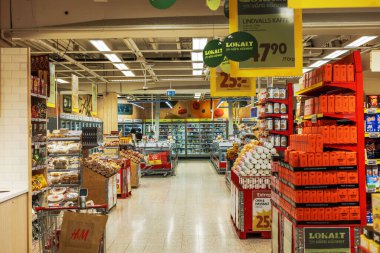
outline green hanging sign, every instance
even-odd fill
[[[215,11],[220,7],[221,1],[222,0],[206,0],[206,3],[210,10]]]
[[[227,36],[224,41],[223,46],[225,56],[229,59],[233,61],[240,62],[245,61],[258,55],[258,43],[255,37],[249,33],[245,32],[236,32]]]
[[[150,4],[154,7],[158,9],[167,9],[171,7],[171,6],[175,4],[176,0],[149,0]]]
[[[222,71],[223,72],[229,74],[230,74],[231,71],[231,67],[229,59],[226,57],[225,56],[223,61],[219,66]]]
[[[203,51],[203,57],[205,65],[209,67],[216,67],[220,65],[223,61],[224,57],[225,59],[223,48],[223,42],[220,42],[222,41],[215,39],[217,40],[212,40],[208,42]]]

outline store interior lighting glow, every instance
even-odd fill
[[[207,38],[193,38],[192,41],[192,46],[193,50],[203,50],[207,43]]]
[[[195,93],[194,96],[195,99],[199,99],[201,97],[201,93]]]
[[[334,59],[348,52],[350,50],[337,50],[324,57],[324,59]]]
[[[116,63],[118,64],[113,64],[116,68],[122,71],[125,70],[129,70],[129,68],[123,63]]]
[[[127,82],[131,83],[136,82],[136,83],[145,82],[145,79],[112,79],[114,80],[110,80],[110,82]],[[147,79],[147,81],[152,81],[152,79]]]
[[[216,107],[216,108],[220,108],[220,106],[225,102],[222,100],[220,100]]]
[[[166,101],[165,103],[167,104],[170,109],[173,109],[173,106],[169,103],[171,102]]]
[[[108,46],[107,46],[103,40],[90,40],[90,43],[98,50],[102,52],[112,51],[111,50]]]
[[[313,69],[309,68],[303,68],[303,73],[309,72],[309,71]]]
[[[193,69],[203,69],[203,63],[192,63]]]
[[[378,37],[376,36],[363,36],[358,39],[345,46],[345,48],[353,48],[358,47]]]
[[[139,105],[135,103],[130,102],[130,104],[134,105],[135,106],[144,110],[146,109],[144,107]]]
[[[59,83],[63,84],[70,83],[68,81],[58,78],[57,77],[56,82]]]
[[[203,53],[199,52],[193,52],[192,51],[191,56],[192,61],[199,62],[203,62]]]
[[[123,74],[127,77],[133,77],[136,75],[131,71],[122,71]]]
[[[115,54],[104,54],[110,61],[114,63],[119,63],[123,61]]]
[[[320,60],[316,62],[309,66],[311,68],[317,68],[329,62],[329,60]]]
[[[202,70],[193,70],[193,76],[201,76],[202,74]]]

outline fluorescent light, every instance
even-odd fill
[[[57,77],[56,82],[59,83],[63,84],[70,83],[68,81],[58,78]]]
[[[109,51],[111,51],[111,49],[107,46],[103,40],[90,40],[90,43],[96,48],[100,51],[104,52]]]
[[[312,70],[312,68],[303,68],[303,73],[304,73],[308,72]]]
[[[378,37],[376,36],[363,36],[358,39],[345,46],[345,48],[353,48],[358,47]]]
[[[324,59],[334,59],[348,52],[350,50],[337,50],[324,57]]]
[[[199,96],[200,97],[202,93],[197,92],[193,95],[195,96]]]
[[[131,104],[144,110],[146,109],[144,107],[139,105],[135,103],[130,102],[130,104]]]
[[[193,76],[201,76],[202,74],[202,70],[193,70]]]
[[[116,68],[122,71],[123,70],[129,70],[129,68],[123,63],[116,63],[118,64],[113,64]]]
[[[199,52],[200,53],[196,52],[192,52],[191,55],[191,57],[192,61],[201,62],[203,62],[203,53]]]
[[[203,69],[203,63],[192,63],[193,69]]]
[[[311,68],[317,68],[329,62],[329,60],[321,60],[319,61],[318,61],[309,66]]]
[[[132,82],[130,83],[137,82],[145,82],[145,79],[114,79],[109,81],[114,82]],[[153,81],[153,79],[147,79],[147,81]]]
[[[136,75],[131,71],[122,71],[123,74],[127,77],[133,77]]]
[[[104,54],[110,61],[114,63],[119,63],[123,61],[115,54]]]
[[[207,38],[193,38],[192,41],[192,46],[193,50],[203,50],[207,43]]]
[[[170,109],[173,109],[173,107],[168,101],[164,102],[167,104]]]
[[[216,108],[220,108],[220,106],[225,102],[222,100],[220,100],[216,107]]]
[[[249,107],[253,105],[250,103],[251,104],[248,104],[244,107]]]

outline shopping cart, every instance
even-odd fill
[[[70,211],[74,212],[87,213],[90,215],[95,214],[106,214],[108,205],[93,205],[82,208],[78,206],[60,207],[36,207],[37,216],[38,222],[40,228],[39,233],[39,252],[44,253],[57,253],[59,250],[59,244],[61,231],[61,227],[63,219],[63,215],[65,211]],[[105,253],[105,233],[100,243],[99,253]]]

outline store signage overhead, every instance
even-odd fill
[[[244,77],[263,76],[302,76],[302,11],[287,8],[287,0],[270,0],[258,3],[256,0],[229,0],[230,16],[230,33],[241,32],[248,33],[256,39],[258,43],[258,53],[240,62],[231,62],[231,75]],[[228,51],[224,52],[228,58],[233,60],[230,56]]]
[[[221,4],[221,0],[206,0],[206,3],[210,10],[215,11],[219,9],[217,8],[219,8]]]
[[[225,57],[223,49],[223,44],[224,43],[217,39],[216,40],[212,40],[208,42],[203,51],[203,57],[205,65],[209,67],[216,67],[220,65],[223,61]]]
[[[97,116],[97,100],[98,92],[98,88],[96,84],[92,84],[92,116]]]
[[[350,247],[350,228],[344,228],[338,227],[334,228],[330,227],[322,227],[320,228],[304,228],[304,240],[305,253],[334,252],[349,253],[351,252]]]
[[[288,0],[288,4],[289,8],[301,9],[316,8],[351,8],[380,7],[380,1],[372,0],[343,0],[345,1],[339,0]]]
[[[258,43],[255,37],[249,33],[245,32],[236,32],[227,36],[224,41],[223,46],[223,50],[227,58],[233,61],[242,62],[247,60],[251,58],[257,57],[258,53]]]
[[[166,91],[166,93],[168,97],[172,97],[175,96],[176,92],[174,91],[176,90],[170,89]]]
[[[72,74],[72,112],[79,113],[79,80],[77,75]]]
[[[212,97],[241,97],[254,96],[256,93],[256,78],[243,78],[237,77],[239,78],[232,77],[228,74],[223,72],[219,72],[214,68],[210,68],[210,92]]]
[[[167,9],[169,8],[176,3],[176,0],[149,0],[150,4],[154,7],[158,9]]]
[[[56,87],[55,70],[55,66],[53,63],[49,63],[49,69],[50,81],[49,79],[50,87],[50,95],[48,98],[47,103],[47,107],[54,108],[56,108]]]

